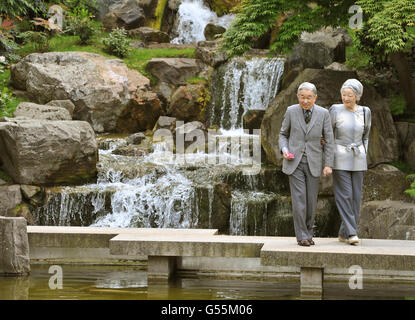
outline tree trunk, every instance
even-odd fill
[[[406,109],[403,113],[410,114],[415,114],[415,86],[414,81],[412,78],[412,72],[411,67],[404,52],[396,52],[389,54],[391,61],[398,73],[399,80],[406,102]]]

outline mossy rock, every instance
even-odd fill
[[[216,12],[219,17],[230,13],[232,8],[233,8],[241,4],[243,0],[207,0],[207,2],[210,8],[215,12]]]

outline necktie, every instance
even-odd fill
[[[306,110],[305,113],[305,122],[308,124],[311,118],[311,112],[310,110]]]

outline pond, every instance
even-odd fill
[[[198,278],[192,275],[180,276],[168,287],[147,284],[147,272],[141,268],[128,266],[98,266],[62,265],[62,283],[61,290],[53,277],[57,272],[49,272],[50,265],[31,265],[32,272],[29,276],[20,278],[6,277],[0,277],[0,300],[160,300],[295,300],[304,299],[300,294],[299,280],[264,280],[216,279]],[[362,290],[351,290],[346,282],[326,281],[324,288],[324,300],[355,300],[380,299],[415,300],[415,288],[413,284],[399,284],[365,283]]]

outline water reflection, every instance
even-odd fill
[[[283,281],[281,280],[269,281],[210,279],[200,279],[188,276],[175,279],[168,285],[147,285],[147,272],[136,267],[96,266],[78,266],[62,265],[63,273],[63,288],[54,290],[49,288],[49,280],[51,276],[48,272],[50,265],[31,265],[32,271],[30,276],[14,278],[10,277],[0,277],[0,300],[23,300],[27,299],[46,300],[66,300],[70,299],[81,300],[183,300],[287,300],[307,299],[299,295],[300,289],[298,280]],[[325,283],[323,299],[331,300],[336,299],[355,299],[359,300],[372,299],[408,299],[415,300],[415,288],[413,284],[384,284],[366,283],[363,290],[350,290],[347,282],[330,282]]]

